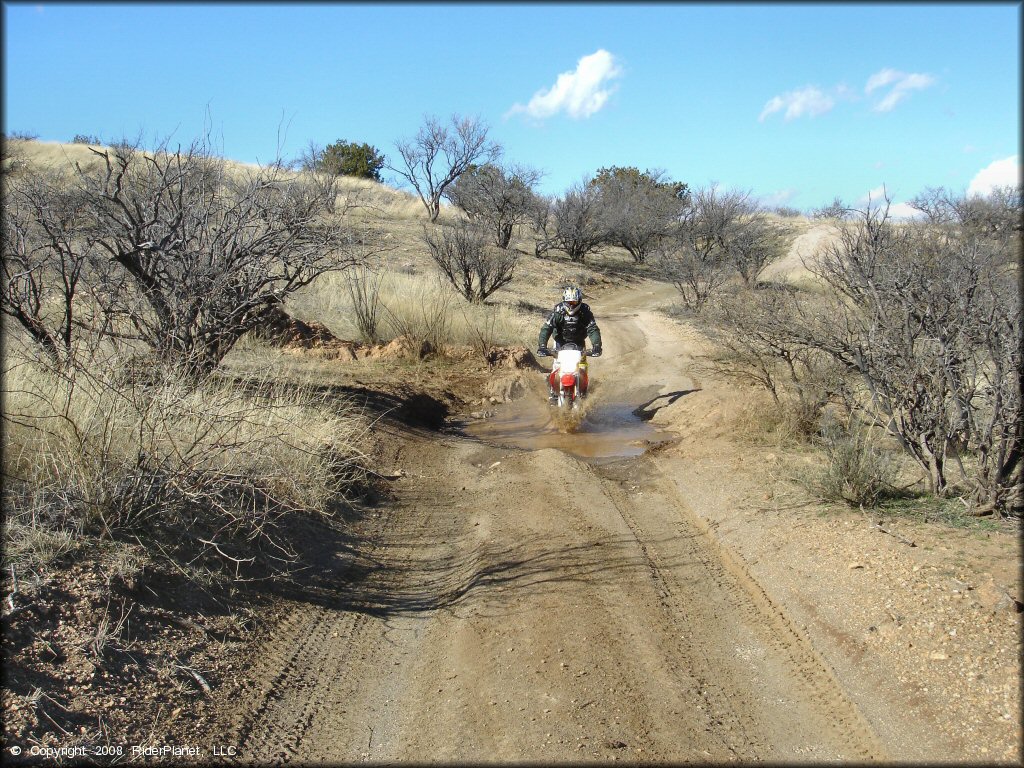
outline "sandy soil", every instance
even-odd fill
[[[550,424],[535,443],[468,436],[463,431],[391,428],[383,434],[382,474],[391,478],[390,496],[359,521],[353,537],[373,545],[358,552],[320,540],[320,588],[278,602],[278,620],[249,653],[245,671],[225,681],[210,700],[202,737],[234,746],[242,762],[467,761],[471,762],[666,761],[1020,761],[1020,614],[1014,611],[1021,558],[1017,536],[1007,532],[974,533],[882,521],[839,510],[824,514],[781,477],[782,452],[735,441],[730,421],[749,394],[691,376],[689,363],[701,347],[697,333],[655,311],[672,289],[641,283],[591,299],[601,319],[606,355],[592,363],[594,409],[611,401],[641,408],[661,433],[645,454],[586,460],[593,436],[584,431],[561,438],[577,441],[576,450],[550,446]],[[490,407],[491,420],[507,409],[547,414],[539,370],[514,373],[517,401]],[[461,424],[487,436],[469,412]]]

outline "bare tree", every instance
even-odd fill
[[[452,285],[470,302],[479,303],[512,280],[518,256],[517,252],[488,246],[486,231],[474,224],[465,221],[452,225],[443,225],[437,230],[424,229],[424,238],[434,262]]]
[[[910,225],[894,226],[888,218],[888,200],[885,207],[862,211],[860,221],[844,229],[839,243],[827,249],[809,268],[833,289],[838,297],[816,323],[806,323],[808,343],[827,352],[858,374],[870,399],[861,408],[898,439],[906,451],[926,470],[931,490],[940,496],[949,493],[949,464],[951,459],[972,482],[974,499],[979,507],[1020,510],[1024,456],[1024,412],[1021,405],[1021,304],[1011,277],[1000,267],[998,250],[962,232]],[[963,457],[971,453],[977,469],[966,468]]]
[[[929,223],[942,227],[957,227],[963,234],[992,241],[1005,253],[1008,261],[1017,261],[1020,257],[1021,235],[1024,223],[1024,185],[997,187],[986,195],[958,195],[942,187],[926,189],[909,202],[912,207],[922,212]]]
[[[529,222],[533,230],[535,238],[535,256],[541,257],[554,246],[554,236],[553,217],[552,213],[554,205],[553,201],[550,197],[542,195],[535,195],[529,209]]]
[[[748,199],[745,212],[737,220],[733,231],[726,235],[727,251],[727,259],[743,280],[746,286],[753,287],[767,267],[786,253],[791,243],[791,235],[778,225],[774,223],[758,205]]]
[[[488,139],[488,128],[481,120],[453,115],[448,126],[443,124],[435,117],[427,116],[416,135],[411,139],[398,140],[395,144],[400,158],[400,164],[385,166],[414,188],[426,209],[431,222],[435,222],[439,216],[441,199],[447,189],[456,179],[473,165],[494,162],[501,154],[500,146]]]
[[[579,183],[571,185],[562,197],[555,200],[551,208],[552,235],[550,241],[553,246],[565,251],[572,262],[584,262],[587,255],[594,252],[606,242],[606,233],[601,213],[600,191],[586,179]]]
[[[827,205],[813,210],[809,213],[809,217],[813,219],[834,219],[845,220],[851,218],[855,213],[854,209],[847,205],[841,198],[837,196]]]
[[[716,342],[716,351],[702,358],[701,367],[737,380],[761,386],[769,392],[776,404],[780,404],[780,397],[787,388],[801,392],[804,384],[820,366],[814,358],[814,350],[807,346],[802,335],[793,333],[791,328],[796,295],[784,287],[760,290],[744,290],[721,299],[705,316],[709,323],[708,334]]]
[[[99,260],[96,244],[87,236],[82,236],[86,212],[84,199],[72,188],[66,175],[52,171],[38,170],[19,176],[5,185],[5,204],[3,212],[3,292],[0,311],[14,319],[45,352],[53,363],[63,365],[71,361],[77,328],[84,322],[78,310],[85,314],[88,308],[79,299],[89,267]]]
[[[533,190],[542,176],[539,171],[523,166],[503,166],[492,163],[470,168],[460,176],[447,190],[445,195],[451,202],[464,210],[470,218],[482,220],[492,229],[495,246],[506,249],[516,228],[529,220],[535,195]]]
[[[643,263],[656,247],[674,228],[685,205],[688,187],[684,184],[668,181],[662,171],[640,171],[635,168],[612,167],[600,170],[592,182],[600,191],[603,224],[608,242],[626,249],[636,263]]]
[[[663,272],[674,282],[686,305],[695,310],[700,310],[708,301],[729,279],[729,240],[745,210],[746,196],[735,192],[720,193],[716,185],[695,190],[689,197],[672,237],[664,239],[657,247],[658,262]]]
[[[198,144],[185,151],[146,153],[126,144],[109,150],[91,150],[100,163],[76,169],[71,187],[38,188],[12,179],[9,188],[12,199],[23,201],[4,221],[12,230],[25,233],[23,244],[5,238],[5,261],[11,247],[13,270],[29,256],[58,266],[48,272],[64,275],[66,310],[61,322],[67,328],[78,289],[72,277],[83,281],[104,323],[101,333],[134,338],[163,359],[197,375],[212,370],[242,335],[262,322],[270,308],[326,271],[344,268],[361,260],[361,252],[336,211],[333,180],[296,176],[278,166],[252,171],[232,171]],[[22,277],[20,296],[5,292],[3,310],[16,318],[19,311],[43,328],[53,327],[49,309],[31,298],[36,289]],[[74,215],[64,216],[56,227],[53,217],[73,203]],[[46,347],[40,331],[29,332]],[[74,268],[87,255],[85,268]],[[11,287],[15,274],[5,274]]]
[[[662,241],[655,249],[653,256],[661,273],[671,280],[680,293],[684,305],[695,311],[701,311],[709,300],[719,292],[729,279],[730,273],[722,249],[695,247],[693,243],[681,238],[673,238]]]
[[[748,193],[733,190],[721,192],[714,185],[693,191],[688,197],[677,226],[655,246],[660,267],[673,281],[689,307],[699,310],[727,283],[734,269],[749,288],[755,285],[760,275],[767,266],[782,255],[788,247],[788,238],[785,232],[774,224]]]

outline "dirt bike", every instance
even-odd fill
[[[585,398],[589,385],[588,365],[585,350],[573,343],[564,343],[557,349],[556,364],[548,377],[548,383],[551,391],[557,392],[557,406],[561,409],[578,409],[581,398]],[[553,356],[552,352],[545,348],[537,351],[542,355]],[[600,352],[590,351],[590,357],[600,357]]]

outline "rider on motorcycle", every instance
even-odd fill
[[[556,349],[567,343],[574,343],[581,351],[585,351],[585,341],[589,338],[592,349],[589,354],[593,356],[600,356],[602,348],[601,334],[593,313],[588,304],[582,302],[582,293],[578,287],[569,286],[564,289],[561,302],[556,305],[541,327],[538,342],[538,354],[542,356],[548,355],[547,343],[553,332]],[[549,402],[557,403],[558,398],[549,378]],[[554,364],[557,368],[557,359]]]

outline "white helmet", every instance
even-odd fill
[[[563,291],[562,299],[566,307],[569,314],[575,314],[581,306],[582,296],[580,289],[574,286],[568,286]]]

